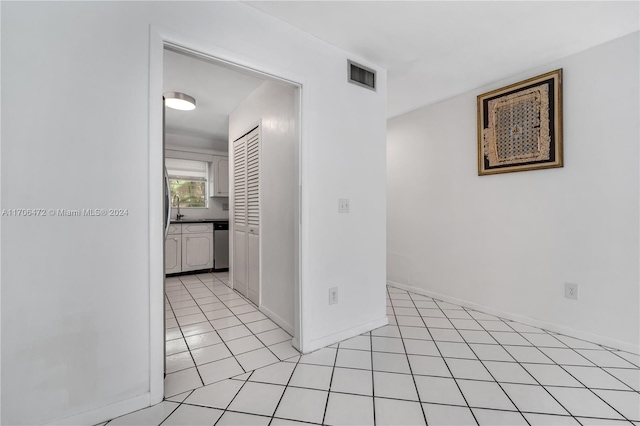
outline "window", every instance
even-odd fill
[[[208,176],[208,162],[201,161],[167,158],[165,161],[169,179],[172,201],[172,207],[178,207],[178,198],[179,200],[179,207],[194,208],[208,208],[207,184]]]

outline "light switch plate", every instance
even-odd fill
[[[565,298],[571,299],[578,300],[578,284],[572,283],[565,283]]]
[[[336,287],[329,289],[329,303],[330,305],[339,303],[338,302],[338,288]]]
[[[348,199],[339,199],[339,213],[349,213],[350,211],[350,200]]]

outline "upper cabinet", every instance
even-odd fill
[[[229,161],[227,156],[214,156],[211,166],[210,175],[210,197],[229,197]]]

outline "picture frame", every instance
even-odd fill
[[[478,176],[484,175],[563,167],[562,114],[562,68],[477,96],[478,118]]]

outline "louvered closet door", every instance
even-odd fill
[[[234,184],[233,207],[233,217],[234,221],[233,234],[234,239],[233,268],[233,273],[234,289],[247,296],[247,246],[246,242],[247,224],[247,175],[246,171],[247,159],[247,138],[244,137],[234,142],[233,149]]]
[[[259,305],[259,243],[260,209],[259,178],[260,174],[259,163],[260,165],[259,135],[258,128],[247,135],[247,217],[247,272],[248,298],[257,305]]]
[[[233,272],[234,288],[246,296],[254,303],[259,306],[260,285],[259,276],[260,272],[259,255],[260,199],[260,151],[259,128],[257,128],[235,142],[233,148],[234,162],[233,160],[234,192],[233,200],[234,208],[233,212],[234,222],[234,255]]]

